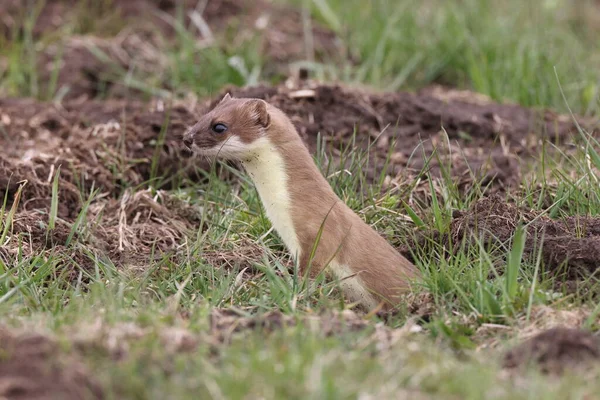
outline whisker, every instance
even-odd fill
[[[227,138],[220,147],[217,153],[217,155],[218,157],[221,151],[225,145],[230,139],[233,136],[231,136]]]

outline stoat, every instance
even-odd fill
[[[227,94],[219,103],[184,134],[183,143],[195,153],[209,157],[239,161],[255,184],[268,218],[290,252],[299,262],[301,272],[313,277],[324,270],[329,271],[340,280],[340,286],[346,297],[371,311],[378,307],[388,311],[397,304],[399,296],[409,289],[409,283],[420,276],[416,267],[400,254],[381,236],[367,224],[340,199],[320,172],[294,126],[284,112],[260,99],[234,98]]]

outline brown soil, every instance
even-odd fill
[[[258,260],[264,259],[264,249],[255,242],[248,240],[234,243],[233,249],[208,249],[202,252],[203,259],[209,264],[219,268],[239,269],[244,269],[250,272],[255,272],[254,263]]]
[[[566,273],[568,279],[573,280],[585,278],[597,273],[600,262],[600,217],[570,217],[559,220],[554,220],[535,212],[520,209],[513,205],[507,203],[505,199],[499,195],[495,195],[479,200],[468,212],[455,212],[450,230],[451,242],[457,244],[465,240],[481,240],[484,245],[510,245],[510,241],[516,229],[519,224],[527,224],[527,237],[525,247],[525,254],[530,257],[536,257],[541,246],[541,252],[545,267],[551,272],[560,273]]]
[[[208,164],[196,159],[181,150],[180,136],[196,119],[195,112],[180,105],[126,103],[122,102],[67,102],[61,107],[24,99],[0,99],[1,140],[0,163],[0,198],[7,197],[9,207],[15,202],[18,207],[11,229],[15,235],[2,251],[1,257],[15,257],[21,246],[28,255],[38,252],[58,252],[65,260],[64,264],[77,276],[77,268],[93,265],[93,257],[107,255],[118,265],[145,266],[151,253],[159,258],[165,253],[175,253],[190,232],[200,229],[201,209],[162,190],[143,190],[144,187],[167,188],[179,183],[173,179],[202,180],[195,168],[209,168]],[[53,177],[61,168],[58,189],[58,217],[56,229],[48,234]],[[78,216],[83,211],[87,212],[84,221],[68,245],[67,240]],[[92,188],[99,190],[88,208],[83,209]],[[77,244],[84,244],[97,254],[84,254]],[[151,181],[152,176],[165,176],[165,181]],[[22,194],[16,196],[22,186]],[[142,186],[141,190],[130,190]]]
[[[105,102],[67,103],[60,107],[28,100],[16,99],[0,99],[0,113],[3,117],[3,132],[5,138],[11,137],[3,149],[6,153],[0,161],[0,168],[9,168],[2,175],[7,182],[9,173],[13,174],[9,190],[15,190],[19,181],[26,180],[39,191],[48,190],[53,177],[48,174],[61,166],[61,182],[68,182],[88,193],[93,183],[103,191],[113,192],[123,185],[138,185],[152,178],[152,161],[157,156],[156,172],[167,175],[190,167],[189,153],[181,151],[180,141],[181,133],[197,119],[192,112],[181,106],[169,107],[160,103],[148,106],[139,103]],[[26,107],[28,112],[21,112]],[[165,135],[161,137],[164,128]]]
[[[356,130],[358,144],[366,149],[368,140],[377,140],[372,150],[382,164],[391,149],[390,175],[400,181],[403,175],[425,171],[439,177],[443,169],[447,170],[460,188],[466,188],[476,180],[486,185],[492,183],[497,186],[513,185],[520,182],[520,157],[533,155],[545,139],[559,144],[574,140],[577,133],[574,125],[568,117],[545,110],[533,110],[514,105],[494,103],[473,92],[447,90],[437,87],[429,88],[417,93],[404,92],[383,94],[348,88],[299,82],[289,86],[272,87],[232,88],[226,90],[238,97],[258,97],[266,100],[287,112],[313,152],[317,146],[317,136],[319,132],[335,151],[351,141],[351,137]],[[579,121],[593,130],[594,121]],[[378,178],[378,171],[368,171],[371,178]],[[426,164],[435,148],[437,155]]]
[[[558,278],[557,283],[560,289],[565,289],[569,292],[588,289],[594,287],[593,282],[599,278],[600,254],[600,218],[580,216],[562,218],[557,221],[537,212],[520,208],[506,201],[499,193],[478,200],[468,211],[455,211],[450,226],[450,233],[441,235],[438,231],[418,234],[415,242],[399,249],[404,254],[412,260],[411,248],[418,246],[441,245],[450,253],[459,248],[465,240],[471,246],[483,246],[487,249],[506,255],[511,246],[514,233],[519,225],[526,226],[527,233],[524,251],[524,258],[533,263],[541,253],[543,269],[542,273],[549,273]],[[502,267],[498,265],[497,272],[502,273]],[[580,282],[588,282],[582,286]]]
[[[509,368],[523,367],[532,364],[537,364],[541,370],[547,373],[560,373],[569,368],[585,369],[592,363],[600,364],[600,338],[587,331],[560,327],[547,330],[531,338],[507,352],[504,358],[504,367]]]
[[[438,149],[441,160],[433,159],[428,170],[439,177],[441,165],[449,165],[453,177],[465,186],[479,177],[501,186],[517,182],[520,172],[517,157],[533,152],[543,138],[533,134],[536,123],[543,124],[544,136],[558,142],[572,140],[574,127],[568,119],[545,112],[535,112],[517,106],[475,102],[463,99],[442,99],[435,92],[378,94],[334,86],[318,86],[307,89],[298,85],[294,90],[283,87],[268,88],[232,89],[234,95],[264,98],[288,113],[313,152],[317,146],[317,136],[320,132],[334,150],[350,142],[355,126],[357,131],[357,142],[365,148],[367,139],[379,138],[371,152],[381,160],[392,150],[390,173],[392,178],[402,172],[421,170],[434,148]],[[193,124],[207,103],[188,109],[182,105],[147,105],[114,101],[67,102],[60,108],[31,100],[5,99],[0,102],[5,137],[17,138],[8,143],[7,153],[22,154],[16,159],[5,156],[0,165],[11,165],[14,176],[11,187],[14,192],[17,181],[25,179],[46,191],[50,188],[49,166],[63,164],[60,177],[87,190],[93,183],[110,192],[124,183],[137,185],[150,178],[152,161],[160,131],[169,116],[169,121],[157,168],[162,174],[192,167],[186,154],[180,150],[179,139],[185,128]],[[445,148],[442,125],[450,140],[450,149]],[[377,176],[380,170],[370,171],[371,178]]]
[[[58,106],[27,99],[0,99],[0,197],[7,195],[9,205],[18,200],[18,210],[12,231],[26,239],[25,246],[31,252],[56,246],[63,246],[93,187],[99,192],[87,209],[85,229],[79,228],[73,242],[93,244],[99,255],[108,255],[118,264],[144,265],[145,258],[155,250],[157,254],[175,252],[190,232],[199,228],[199,210],[161,190],[203,180],[202,170],[209,168],[209,164],[191,157],[180,145],[181,136],[216,99],[196,104],[155,102],[148,104],[118,101],[67,101]],[[315,86],[308,81],[284,87],[232,89],[234,95],[264,98],[289,114],[312,152],[317,148],[317,134],[322,133],[336,159],[336,148],[350,142],[353,130],[357,128],[357,144],[366,150],[366,141],[379,138],[370,150],[372,163],[368,174],[369,180],[379,176],[382,159],[391,151],[391,165],[387,182],[401,181],[417,173],[422,168],[426,154],[445,142],[440,127],[442,123],[450,139],[450,153],[446,147],[440,151],[441,163],[451,162],[451,176],[465,189],[478,177],[488,180],[493,190],[500,190],[515,183],[520,171],[516,157],[531,154],[543,137],[534,135],[536,124],[543,124],[544,137],[552,137],[554,142],[571,141],[573,129],[569,119],[546,112],[536,112],[512,105],[497,105],[468,92],[456,92],[434,89],[417,93],[380,94],[336,86]],[[596,232],[577,240],[567,226],[547,234],[548,260],[553,266],[561,263],[565,252],[572,256],[569,262],[577,264],[577,270],[592,270],[598,253]],[[54,176],[60,169],[58,218],[57,227],[51,235],[46,234]],[[464,236],[465,221],[456,220],[453,236]],[[430,166],[431,175],[440,176],[440,161],[432,160]],[[86,265],[86,257],[73,249],[71,257]],[[231,262],[237,264],[247,263],[247,258],[232,255]],[[219,264],[227,264],[219,254],[207,254]],[[565,250],[565,237],[576,243],[569,251]],[[26,182],[18,199],[16,195],[22,182]],[[15,253],[17,247],[3,253]]]
[[[0,379],[0,398],[7,399],[47,400],[54,399],[100,399],[104,398],[102,390],[89,373],[78,361],[60,353],[58,345],[46,337],[34,334],[24,334],[14,335],[0,327]]]

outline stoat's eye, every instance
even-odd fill
[[[218,124],[213,125],[212,129],[215,133],[220,134],[224,133],[228,128],[227,127],[227,126],[221,123],[216,123]]]

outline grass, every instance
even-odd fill
[[[106,389],[125,398],[162,398],[168,394],[181,398],[194,398],[200,393],[212,398],[354,397],[361,393],[394,398],[398,393],[481,398],[494,386],[498,398],[563,398],[576,387],[584,393],[595,393],[595,379],[568,375],[551,383],[533,369],[526,374],[526,391],[500,372],[496,359],[488,360],[474,350],[478,343],[477,329],[487,323],[502,324],[516,333],[534,308],[553,305],[562,294],[548,295],[553,283],[539,273],[539,257],[531,263],[521,261],[524,232],[518,233],[506,249],[467,246],[449,259],[437,247],[432,254],[425,247],[417,257],[436,308],[429,322],[424,323],[425,335],[408,334],[384,352],[385,340],[373,333],[374,325],[359,333],[344,328],[331,338],[302,324],[305,317],[344,308],[334,282],[316,281],[308,291],[307,283],[287,268],[279,238],[271,233],[258,244],[265,252],[264,257],[250,260],[254,272],[240,280],[243,266],[215,269],[201,251],[226,247],[234,249],[245,239],[253,241],[270,227],[261,214],[259,200],[249,181],[242,179],[236,192],[214,172],[208,184],[190,189],[202,195],[181,196],[204,207],[208,230],[181,253],[190,255],[174,263],[167,258],[157,260],[140,274],[118,269],[109,260],[93,258],[94,271],[78,266],[70,259],[70,251],[18,257],[1,263],[0,308],[9,325],[49,330],[64,339],[67,351],[75,351],[69,337],[82,336],[86,363],[99,372],[98,377]],[[210,328],[208,315],[213,308],[234,308],[254,318],[276,310],[299,320],[298,324],[269,334],[267,342],[261,328],[250,329],[227,344],[215,343],[217,333]],[[372,195],[354,199],[354,209],[368,219],[376,219],[382,232],[391,227],[394,233],[403,228]],[[438,213],[431,208],[432,198],[414,211],[428,225],[447,231],[449,219],[440,217],[457,199],[438,197]],[[348,195],[363,178],[365,153],[353,151],[348,155],[351,180],[336,181],[337,175],[329,177],[339,192]],[[164,336],[170,327],[179,327],[196,339],[196,350],[179,352],[164,346]],[[504,254],[508,254],[507,272],[501,275],[497,269]],[[120,354],[120,347],[127,348],[123,361],[115,365],[113,352]],[[402,314],[390,326],[402,327],[410,315]],[[566,304],[590,304],[584,297],[566,299]],[[127,337],[128,326],[136,326],[144,335]],[[117,341],[112,350],[108,342],[113,335]],[[74,267],[80,278],[68,277]],[[452,193],[441,180],[442,192]],[[71,242],[71,248],[83,243]],[[340,168],[323,166],[323,170]]]
[[[565,2],[509,1],[500,3],[477,0],[455,1],[374,1],[367,4],[357,0],[298,0],[297,4],[304,4],[311,8],[321,21],[331,27],[337,27],[343,21],[342,36],[360,60],[358,67],[341,69],[316,66],[328,79],[335,78],[373,85],[392,90],[418,88],[433,82],[468,88],[486,94],[499,101],[511,101],[527,106],[548,106],[565,111],[563,99],[554,79],[554,67],[563,81],[570,105],[580,113],[597,112],[599,77],[597,73],[597,40],[575,31],[565,15],[585,5],[586,1]],[[322,12],[325,3],[329,12]]]
[[[550,307],[550,320],[561,312],[584,313],[587,329],[598,330],[598,277],[589,277],[588,290],[568,294],[556,289],[558,281],[545,270],[541,252],[525,257],[525,239],[532,233],[523,225],[509,241],[491,246],[480,240],[448,244],[457,251],[448,257],[445,246],[428,241],[414,248],[416,263],[426,279],[417,294],[430,293],[431,316],[418,322],[408,308],[383,326],[380,316],[368,315],[361,330],[346,322],[335,323],[347,307],[336,283],[320,278],[311,282],[300,276],[263,212],[257,194],[247,177],[227,166],[207,172],[207,182],[191,184],[182,177],[162,177],[157,158],[167,127],[168,120],[158,134],[149,183],[120,193],[117,200],[146,190],[161,205],[155,184],[164,180],[183,183],[167,193],[200,213],[197,231],[188,232],[170,252],[162,254],[156,243],[143,247],[142,261],[131,261],[133,268],[123,268],[123,261],[100,248],[91,232],[103,227],[103,217],[92,218],[92,205],[107,201],[99,190],[83,193],[84,205],[64,240],[55,242],[63,222],[59,215],[61,177],[59,168],[50,179],[51,207],[32,224],[42,226],[50,243],[44,250],[30,252],[28,238],[12,234],[23,192],[5,193],[0,219],[0,315],[6,326],[56,335],[63,351],[82,359],[107,392],[116,398],[526,398],[588,398],[599,392],[598,368],[550,379],[532,368],[515,377],[500,369],[500,354],[527,330],[547,324],[535,311]],[[557,15],[566,2],[546,2],[543,6],[514,0],[496,4],[481,0],[415,2],[317,0],[292,3],[305,6],[320,22],[338,31],[345,45],[357,54],[357,65],[345,65],[329,60],[309,65],[318,77],[393,89],[417,89],[437,81],[529,106],[545,106],[586,115],[598,113],[598,44],[585,29],[574,30],[571,23]],[[440,177],[432,178],[425,169],[411,181],[391,189],[383,185],[389,160],[377,160],[350,141],[335,164],[321,145],[314,158],[338,195],[351,207],[395,245],[403,245],[417,233],[431,229],[450,234],[453,210],[466,210],[489,190],[478,180],[466,193],[461,191],[440,151],[426,156],[442,165]],[[199,41],[180,17],[171,19],[176,37],[164,48],[158,68],[115,69],[109,79],[144,93],[168,97],[208,96],[227,84],[242,85],[278,78],[267,71],[270,62],[259,50],[259,33],[238,45]],[[582,130],[575,152],[548,144],[523,178],[522,192],[508,194],[506,199],[558,219],[571,215],[596,216],[600,213],[600,146],[596,139]],[[58,87],[58,69],[53,70],[47,87],[36,62],[46,46],[63,43],[73,35],[117,31],[124,24],[104,2],[86,14],[86,1],[77,8],[80,18],[55,33],[33,38],[36,13],[24,20],[23,33],[0,39],[0,95],[59,100],[65,91]],[[232,334],[236,326],[213,327],[215,310],[237,310],[240,333]],[[289,326],[261,327],[261,320],[275,313],[289,322]],[[367,171],[372,164],[381,166],[379,179],[369,184]],[[315,329],[313,318],[333,330]],[[235,176],[234,184],[225,179],[224,173]],[[491,339],[484,336],[487,329],[495,330]],[[58,68],[63,51],[52,64]],[[110,57],[99,49],[94,56]]]
[[[562,81],[569,104],[578,114],[597,114],[600,79],[597,54],[598,44],[592,30],[583,28],[579,10],[588,10],[590,0],[536,2],[512,0],[500,3],[477,0],[428,1],[408,0],[400,2],[380,0],[366,4],[357,0],[289,0],[294,4],[305,7],[326,27],[336,30],[343,40],[343,45],[357,60],[356,65],[340,63],[337,59],[303,64],[324,80],[339,80],[393,90],[417,89],[433,82],[468,88],[490,96],[495,100],[516,102],[525,106],[544,106],[566,111],[565,104],[554,77],[555,67]],[[134,55],[131,68],[125,70],[99,49],[93,50],[93,57],[109,65],[110,74],[100,78],[109,82],[117,82],[148,95],[177,96],[191,92],[201,96],[210,95],[227,84],[242,85],[282,79],[282,74],[269,72],[269,62],[260,48],[261,33],[247,34],[248,40],[235,40],[235,32],[226,32],[227,39],[220,47],[210,38],[198,42],[190,22],[184,22],[181,11],[173,17],[162,17],[176,33],[167,48],[158,48],[150,42],[141,51],[154,53],[153,68],[148,68],[147,61]],[[27,14],[21,35],[13,31],[18,40],[1,39],[0,54],[7,62],[0,70],[0,92],[13,96],[21,94],[48,99],[69,88],[57,87],[52,73],[48,86],[35,67],[40,60],[40,54],[51,45],[62,47],[72,35],[96,33],[104,35],[126,26],[127,22],[116,17],[109,0],[102,2],[87,11],[95,17],[85,15],[86,3],[82,1],[74,20],[64,25],[60,31],[37,40],[31,35],[38,13]],[[47,68],[55,72],[64,54],[59,51]],[[369,21],[368,29],[351,29],[362,25],[365,14]],[[97,23],[83,24],[88,19]]]

